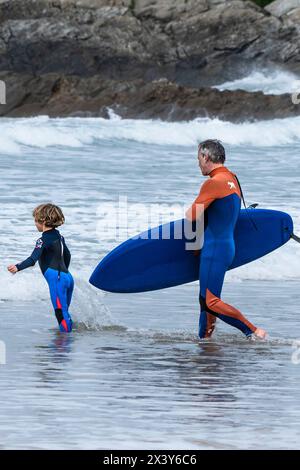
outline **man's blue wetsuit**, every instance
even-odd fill
[[[243,332],[246,336],[250,336],[257,329],[239,310],[221,300],[221,293],[225,275],[233,260],[235,255],[234,231],[241,207],[241,190],[236,176],[226,167],[222,166],[213,170],[209,175],[209,179],[204,183],[198,196],[187,213],[190,220],[196,220],[198,209],[205,210],[205,222],[204,243],[201,251],[199,276],[200,284],[200,302],[201,310],[199,322],[199,338],[209,338],[214,330],[216,319],[219,318]]]
[[[72,320],[68,310],[71,302],[74,285],[74,281],[72,276],[68,269],[70,264],[71,256],[70,252],[65,242],[64,238],[57,229],[53,228],[42,233],[42,237],[37,240],[36,245],[31,255],[24,261],[16,265],[18,272],[34,265],[38,261],[42,272],[49,286],[51,299],[55,312],[59,327],[62,332],[70,332],[72,329]]]

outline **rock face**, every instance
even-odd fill
[[[300,69],[300,37],[295,28],[285,24],[276,17],[267,13],[250,1],[228,0],[224,1],[208,0],[59,0],[54,1],[40,0],[6,0],[0,4],[1,25],[0,30],[1,46],[0,69],[37,74],[54,72],[87,76],[98,74],[103,78],[143,79],[147,81],[164,77],[186,86],[205,86],[230,80],[253,66],[273,62],[281,64],[290,62],[291,68]]]
[[[295,9],[299,8],[300,6],[300,0],[283,0],[285,1],[279,0],[275,0],[270,4],[266,6],[266,10],[270,12],[272,14],[278,17],[281,17]]]
[[[7,82],[7,107],[0,106],[0,114],[15,114],[42,112],[63,115],[82,111],[87,112],[87,102],[93,113],[105,106],[108,94],[115,98],[110,100],[116,107],[119,103],[125,114],[125,104],[134,116],[134,102],[141,103],[150,89],[154,91],[161,79],[165,79],[165,90],[177,103],[174,109],[185,108],[180,99],[183,95],[190,110],[186,114],[197,114],[197,106],[191,104],[193,99],[199,104],[198,115],[217,115],[234,119],[250,117],[259,118],[268,115],[268,111],[263,109],[262,102],[273,110],[279,103],[279,98],[247,93],[247,106],[234,104],[235,100],[241,99],[240,92],[228,92],[224,95],[217,91],[205,88],[242,76],[255,67],[266,66],[275,64],[300,73],[300,29],[297,23],[288,18],[299,2],[290,0],[281,3],[290,3],[290,9],[281,9],[277,0],[266,10],[260,8],[250,1],[231,0],[0,0],[0,71],[2,79]],[[282,115],[298,112],[290,103],[281,107]],[[54,105],[59,87],[60,98],[65,106]],[[162,108],[157,101],[157,112],[170,117],[169,111],[158,111]],[[152,100],[161,100],[161,86]],[[72,87],[72,93],[65,87],[66,82]],[[228,101],[236,112],[229,112]],[[105,86],[105,93],[98,91]],[[122,81],[125,92],[122,96]],[[126,101],[130,94],[130,104]]]
[[[109,117],[108,109],[112,109],[120,116],[126,118],[158,118],[171,121],[189,120],[199,117],[218,118],[235,122],[248,121],[255,119],[269,119],[299,115],[299,105],[293,105],[289,95],[273,96],[260,93],[251,93],[240,90],[234,92],[228,91],[221,91],[209,88],[187,88],[164,79],[145,83],[142,79],[128,81],[102,80],[97,77],[83,78],[72,76],[61,77],[57,74],[46,74],[41,77],[36,77],[14,74],[9,77],[8,85],[12,92],[6,106],[0,106],[0,114],[14,117],[28,115],[47,114],[52,117],[61,116],[94,116]]]
[[[281,0],[277,0],[272,3],[266,7],[266,10],[276,17],[281,18],[284,22],[291,21],[296,25],[300,25],[300,0],[287,0],[283,1]]]

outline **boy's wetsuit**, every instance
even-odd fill
[[[199,279],[200,283],[200,302],[201,310],[199,322],[199,338],[206,338],[211,336],[215,327],[216,318],[219,318],[242,331],[246,336],[250,336],[257,328],[247,320],[239,310],[223,302],[220,298],[225,274],[232,263],[235,253],[234,231],[241,207],[241,190],[236,176],[223,166],[215,169],[209,174],[209,179],[203,185],[198,196],[188,212],[188,218],[194,221],[197,217],[197,205],[201,204],[205,212],[205,222],[204,243],[201,251]]]
[[[50,294],[56,317],[61,331],[69,333],[72,329],[72,320],[68,311],[71,302],[74,285],[74,281],[72,276],[68,269],[71,258],[70,252],[65,242],[64,237],[60,235],[59,231],[54,228],[53,229],[43,232],[42,237],[37,240],[36,245],[31,255],[24,261],[16,265],[19,272],[33,265],[38,261],[42,272],[49,286]]]

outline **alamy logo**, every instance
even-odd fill
[[[139,238],[145,240],[152,240],[156,239],[163,240],[185,240],[185,249],[193,251],[201,249],[203,245],[204,235],[204,208],[203,204],[196,204],[196,220],[193,222],[186,218],[187,207],[182,204],[175,204],[171,205],[165,204],[144,204],[140,203],[132,204],[128,202],[127,196],[119,196],[118,203],[110,202],[103,202],[99,207],[97,213],[97,234],[101,242],[108,238],[120,242],[132,237]]]
[[[5,105],[6,103],[6,86],[5,82],[4,82],[0,80],[0,105]]]
[[[0,365],[5,365],[6,363],[6,347],[5,342],[0,340]]]
[[[236,189],[236,187],[234,183],[235,182],[228,182],[228,184],[231,190],[232,189]]]
[[[300,341],[298,340],[294,340],[292,346],[294,350],[294,351],[291,356],[291,362],[295,365],[299,365],[300,363]]]

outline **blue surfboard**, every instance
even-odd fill
[[[151,291],[189,283],[198,279],[201,256],[195,256],[195,251],[186,249],[186,243],[190,241],[184,237],[180,239],[176,238],[176,233],[181,233],[184,222],[184,218],[149,230],[130,239],[118,246],[103,258],[90,277],[90,283],[100,289],[111,292],[128,293]],[[236,254],[233,262],[229,269],[233,269],[260,258],[284,245],[290,238],[293,231],[293,220],[288,214],[283,212],[263,209],[244,209],[240,212],[235,231]],[[170,239],[164,239],[161,235],[170,229]]]

